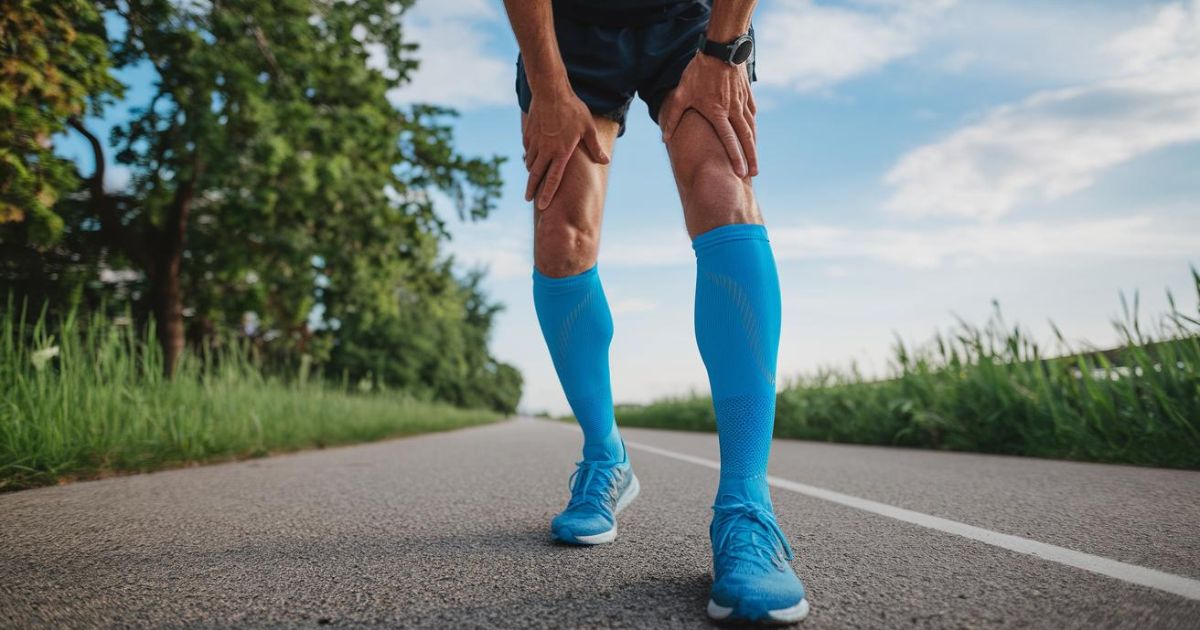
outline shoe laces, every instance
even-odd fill
[[[612,462],[590,461],[584,460],[577,463],[577,469],[571,476],[568,483],[572,494],[567,509],[585,506],[591,506],[602,511],[610,510],[617,497],[616,478],[617,465]]]
[[[741,502],[713,506],[714,514],[713,528],[715,557],[723,556],[730,560],[743,562],[760,569],[782,569],[794,556],[791,548],[771,511],[755,503]]]

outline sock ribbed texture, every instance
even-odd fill
[[[597,266],[580,274],[559,278],[551,278],[534,269],[533,274],[534,303],[540,325],[563,390],[584,434],[583,456],[586,461],[619,461],[624,458],[623,447],[614,421],[608,355],[613,329],[611,314],[599,277]]]
[[[720,227],[701,234],[692,241],[697,259],[697,283],[695,309],[695,329],[698,346],[708,372],[718,427],[721,461],[718,503],[733,499],[771,505],[765,480],[775,413],[775,377],[781,318],[780,291],[775,263],[764,225],[737,224]]]

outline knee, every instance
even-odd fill
[[[681,194],[689,226],[701,231],[722,225],[734,223],[756,223],[760,222],[749,181],[738,178],[733,171],[726,153],[700,156],[683,178]]]
[[[535,265],[542,274],[552,277],[564,277],[579,274],[594,266],[598,255],[599,241],[599,225],[593,225],[585,218],[562,212],[552,212],[553,204],[538,217],[535,229]]]

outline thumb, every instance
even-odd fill
[[[594,161],[600,164],[608,164],[610,159],[601,144],[594,124],[589,125],[583,136],[583,141],[587,149]]]

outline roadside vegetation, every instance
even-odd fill
[[[855,368],[823,371],[785,384],[777,396],[776,437],[983,452],[1194,469],[1200,469],[1200,320],[1179,311],[1172,298],[1170,311],[1154,319],[1148,330],[1139,314],[1136,296],[1131,305],[1122,297],[1123,317],[1113,323],[1122,339],[1121,347],[1107,351],[1072,347],[1055,327],[1056,339],[1049,350],[1033,340],[1025,328],[1007,325],[998,312],[982,327],[963,322],[916,348],[897,342],[889,375],[880,380],[868,380]],[[716,426],[710,398],[693,396],[663,400],[644,406],[620,406],[616,412],[620,425],[714,431]],[[1198,296],[1200,277],[1193,271]]]
[[[521,374],[492,354],[487,344],[500,306],[484,293],[482,271],[462,267],[446,250],[454,226],[488,217],[501,196],[500,156],[467,154],[458,147],[453,111],[431,104],[394,105],[386,95],[407,83],[420,55],[404,27],[412,0],[386,0],[211,3],[96,0],[21,0],[0,14],[5,60],[0,69],[0,308],[9,297],[58,323],[70,311],[130,317],[139,331],[153,323],[164,373],[170,376],[185,353],[250,344],[271,371],[293,372],[303,361],[329,379],[369,380],[460,406],[512,411],[521,397]]]
[[[446,251],[454,225],[488,218],[501,195],[500,156],[463,152],[455,134],[454,111],[431,103],[393,104],[387,94],[408,83],[422,56],[405,27],[413,0],[189,2],[119,0],[24,0],[6,4],[0,22],[5,57],[0,76],[0,491],[82,477],[379,438],[490,421],[515,410],[522,391],[522,374],[493,355],[488,344],[500,306],[483,291],[483,271],[464,268]]]
[[[55,326],[43,316],[28,317],[9,303],[8,315],[0,320],[0,492],[67,480],[172,467],[188,463],[254,457],[276,452],[376,440],[389,437],[475,425],[500,419],[505,414],[492,410],[459,408],[447,403],[421,399],[370,380],[324,382],[303,363],[294,375],[270,375],[247,344],[240,352],[231,347],[203,355],[184,353],[173,378],[165,377],[162,353],[152,331],[97,314],[82,319],[70,314]]]

